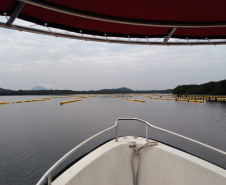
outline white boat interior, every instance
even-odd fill
[[[42,184],[48,177],[48,184],[57,185],[90,185],[88,184],[109,185],[150,185],[197,185],[226,185],[226,170],[209,162],[182,151],[156,141],[148,139],[148,127],[155,128],[198,144],[218,152],[226,157],[226,152],[217,149],[189,138],[157,127],[143,120],[135,118],[118,118],[114,126],[102,131],[88,139],[73,149],[60,159],[57,163],[52,166],[40,180],[37,185]],[[104,144],[93,151],[77,162],[64,172],[51,183],[51,173],[67,158],[85,144],[98,136],[113,129],[116,129],[116,138]],[[146,126],[146,138],[130,136],[118,138],[118,120],[135,120],[145,124]]]
[[[75,184],[84,185],[96,184],[101,185],[130,185],[134,184],[145,185],[188,185],[202,184],[209,185],[225,185],[226,181],[226,171],[223,169],[198,158],[163,144],[151,140],[147,142],[145,138],[135,138],[130,136],[130,137],[119,138],[118,142],[113,140],[105,144],[79,161],[60,176],[51,184],[56,185],[77,185]]]

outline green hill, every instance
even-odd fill
[[[180,85],[173,89],[173,94],[203,94],[220,95],[226,95],[226,80],[221,80],[223,81],[214,82],[210,82],[198,85]]]
[[[0,87],[0,91],[2,92],[5,91],[9,91],[11,90],[5,89],[4,89]]]

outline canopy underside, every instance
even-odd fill
[[[211,0],[202,1],[192,0],[171,1],[165,0],[158,1],[142,0],[139,1],[135,0],[92,0],[78,0],[74,1],[68,0],[13,0],[0,0],[0,15],[7,17],[6,22],[0,22],[1,27],[61,37],[71,38],[103,42],[137,44],[158,45],[191,45],[226,44],[226,1],[222,0],[213,1]],[[44,29],[38,29],[34,27],[26,27],[12,24],[16,18],[43,26]],[[61,30],[61,32],[53,31],[52,27]],[[71,33],[65,33],[66,30]]]

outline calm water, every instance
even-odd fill
[[[211,103],[209,102],[202,104],[158,100],[153,100],[142,97],[138,99],[144,99],[146,103],[131,102],[102,95],[94,98],[88,98],[84,99],[80,102],[67,104],[60,106],[60,102],[74,98],[52,99],[48,101],[18,104],[0,105],[0,185],[26,185],[35,184],[40,178],[58,159],[75,146],[84,140],[103,129],[112,126],[118,117],[136,117],[147,121],[155,125],[197,140],[215,147],[226,152],[226,103]],[[175,146],[206,159],[220,166],[226,168],[226,161],[225,157],[174,137],[171,137],[154,130],[150,130],[149,137],[156,139]],[[120,125],[120,135],[129,135],[144,136],[145,131],[144,126],[133,122],[122,122]],[[110,133],[94,141],[74,155],[71,160],[73,160],[89,150],[102,143],[106,139],[114,138],[114,133]],[[33,99],[40,99],[48,96],[14,96],[10,97],[0,97],[0,102],[5,101],[13,101]]]

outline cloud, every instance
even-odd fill
[[[8,30],[4,29],[0,29],[0,38],[2,45],[0,49],[0,87],[15,89],[30,89],[37,85],[43,84],[58,89],[90,90],[90,89],[115,88],[125,86],[134,89],[162,89],[173,88],[180,84],[201,83],[225,79],[226,62],[225,61],[226,56],[225,52],[226,46],[191,46],[180,47],[174,46],[170,47],[156,46],[146,46],[126,45],[102,43],[90,42],[66,39]]]

